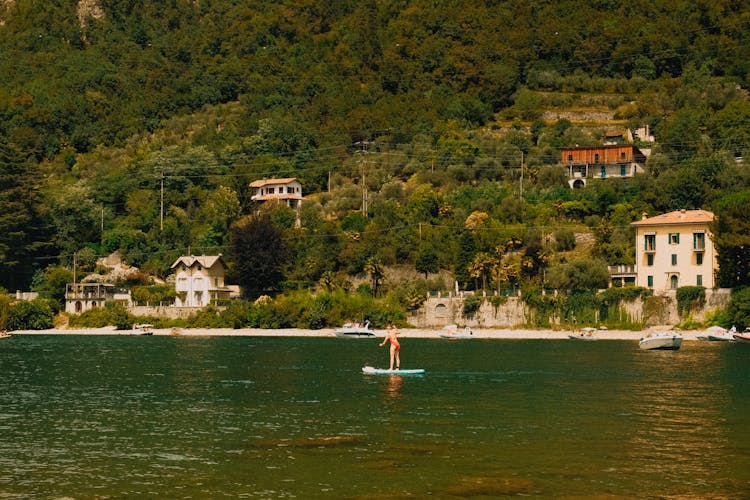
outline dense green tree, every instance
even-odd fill
[[[259,215],[244,217],[232,225],[232,255],[234,262],[233,272],[235,281],[241,286],[243,296],[250,299],[254,299],[263,294],[276,292],[284,278],[283,271],[288,254],[288,247],[282,231],[272,223],[270,216],[262,211]]]
[[[41,259],[50,253],[48,224],[43,220],[43,213],[46,209],[41,196],[40,187],[41,178],[40,173],[33,163],[26,159],[18,149],[0,140],[0,286],[10,290],[27,289],[36,268],[42,267]]]
[[[718,280],[719,286],[732,288],[750,285],[750,220],[747,215],[750,204],[750,189],[746,189],[740,192],[728,194],[715,202],[713,206],[716,219],[711,225],[715,245],[717,250],[719,267]]]
[[[434,248],[429,247],[425,247],[418,254],[415,264],[415,269],[419,272],[424,274],[426,280],[429,273],[435,273],[439,271],[439,258],[437,253]]]
[[[744,286],[733,291],[730,303],[727,309],[727,314],[729,322],[737,327],[741,331],[750,326],[750,287]]]

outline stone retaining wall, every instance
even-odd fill
[[[513,296],[507,297],[506,302],[495,308],[486,296],[479,310],[470,318],[463,317],[463,305],[466,296],[474,294],[460,291],[458,294],[448,294],[444,296],[432,296],[427,299],[421,308],[408,317],[409,323],[419,328],[433,328],[452,324],[480,328],[511,328],[523,326],[528,323],[527,316],[528,308],[519,297]],[[634,301],[621,303],[623,308],[633,322],[641,322],[646,326],[665,324],[676,324],[685,318],[680,319],[675,290],[656,293],[645,300],[638,299]],[[703,321],[709,313],[726,308],[731,298],[731,289],[706,289],[706,305],[700,310],[692,311],[694,321]]]

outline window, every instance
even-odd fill
[[[597,152],[594,156],[594,163],[596,163],[598,164],[600,160],[599,154]]]
[[[654,286],[653,283],[654,282],[653,277],[654,276],[651,275],[647,276],[647,285],[648,287],[652,287]]]
[[[677,275],[672,275],[670,278],[670,285],[671,289],[677,289],[678,287],[678,282],[679,280]]]
[[[703,254],[702,252],[698,252],[697,254],[696,252],[696,265],[702,265],[703,263]]]
[[[644,236],[644,250],[647,252],[654,252],[655,250],[655,245],[656,239],[655,234],[648,234]]]
[[[701,251],[705,249],[705,233],[701,232],[698,232],[693,234],[693,249],[696,250]]]
[[[669,233],[668,238],[669,244],[679,244],[679,233]]]
[[[626,160],[626,151],[625,153],[624,151],[620,153],[620,156],[621,160]]]
[[[696,278],[696,285],[698,286],[702,286],[703,284],[702,275],[697,275]]]
[[[646,255],[647,259],[647,266],[653,266],[654,264],[654,255],[652,254],[648,254]]]
[[[572,162],[573,160],[573,156],[574,155],[570,154],[568,156],[568,162]]]
[[[671,257],[671,264],[674,266],[678,265],[677,264],[677,254],[672,254]]]

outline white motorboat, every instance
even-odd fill
[[[148,336],[153,335],[153,325],[145,323],[140,324],[134,324],[133,327],[132,335],[143,335]]]
[[[591,327],[586,327],[573,334],[568,335],[569,339],[590,341],[597,340],[597,337],[593,335],[598,329]]]
[[[745,333],[739,334],[741,333],[734,333],[733,337],[735,341],[745,343],[750,343],[750,327],[747,327],[744,332]]]
[[[679,350],[683,339],[681,335],[671,331],[661,331],[659,332],[649,334],[639,340],[639,348],[646,350]]]
[[[719,326],[712,326],[706,330],[706,340],[713,341],[734,341],[734,334],[737,333],[735,327],[729,330]]]
[[[445,326],[439,334],[441,338],[454,340],[467,339],[473,338],[473,333],[471,329],[467,326],[461,331],[458,330],[458,326],[454,324]]]
[[[6,338],[10,338],[11,336],[11,334],[6,331],[0,331],[0,339]]]
[[[346,323],[334,331],[337,337],[348,338],[360,338],[375,337],[375,333],[370,328],[370,322],[366,321],[364,324],[360,323]]]

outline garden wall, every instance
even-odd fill
[[[420,328],[434,328],[452,324],[477,328],[517,328],[527,324],[527,307],[519,297],[511,296],[496,307],[490,301],[490,296],[486,297],[478,311],[468,318],[463,316],[463,305],[466,297],[474,294],[470,292],[459,292],[430,296],[420,309],[411,314],[408,319],[409,323]],[[638,299],[631,302],[626,302],[621,305],[633,322],[642,323],[646,326],[680,323],[684,318],[680,319],[675,290],[656,293],[644,300]],[[703,308],[692,312],[694,321],[703,321],[709,313],[726,308],[731,298],[731,289],[706,289],[706,303]]]

